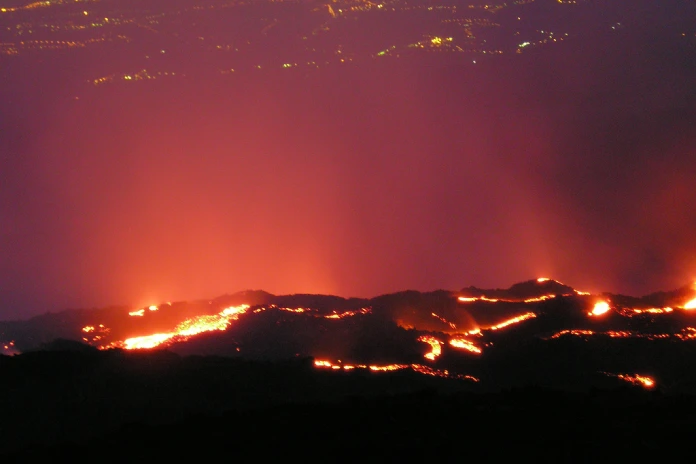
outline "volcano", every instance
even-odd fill
[[[463,436],[468,440],[467,456],[504,458],[513,449],[516,456],[556,458],[559,451],[571,461],[608,457],[642,457],[680,451],[677,431],[690,429],[695,411],[696,374],[691,367],[696,360],[696,285],[639,297],[606,293],[593,295],[549,278],[537,278],[502,289],[463,288],[456,291],[406,291],[365,299],[311,294],[275,295],[261,291],[245,291],[201,301],[159,303],[140,308],[124,307],[59,311],[25,320],[0,323],[0,374],[0,408],[3,412],[0,451],[3,462],[95,455],[108,448],[121,457],[180,458],[183,452],[199,457],[227,452],[232,436],[236,455],[246,458],[300,456],[321,460],[340,452],[346,460],[357,461],[375,450],[386,459],[420,454],[450,458],[461,454]],[[493,446],[505,436],[510,450]],[[663,417],[675,417],[668,428]]]
[[[635,297],[608,293],[590,294],[549,278],[537,278],[502,289],[464,288],[458,291],[402,292],[367,299],[308,294],[276,295],[261,291],[244,291],[204,301],[162,303],[141,308],[112,307],[88,310],[71,310],[0,324],[0,345],[6,354],[56,349],[56,340],[70,340],[101,350],[165,350],[183,356],[217,356],[266,361],[311,358],[317,370],[378,372],[403,370],[464,382],[477,389],[492,390],[513,386],[536,385],[572,389],[628,383],[651,389],[656,388],[692,392],[696,375],[683,368],[696,339],[696,284],[670,291]]]

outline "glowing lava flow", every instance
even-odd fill
[[[555,298],[558,295],[554,294],[548,294],[537,297],[533,297],[525,299],[505,299],[489,298],[485,296],[475,297],[466,297],[462,296],[458,297],[458,301],[464,303],[468,303],[480,301],[490,302],[519,303],[528,303],[539,302]],[[582,295],[586,295],[589,293],[575,291],[575,293]],[[568,296],[571,294],[564,294],[560,296]]]
[[[455,324],[438,315],[435,313],[431,313],[431,316],[450,326],[452,329],[456,329],[457,328]]]
[[[607,376],[614,377],[635,385],[641,386],[647,389],[652,389],[655,385],[655,381],[651,377],[634,374],[615,374],[606,372],[602,372]]]
[[[610,307],[608,303],[604,301],[600,301],[595,304],[592,310],[588,314],[591,316],[598,316],[602,315],[606,313],[610,310]]]
[[[423,356],[427,359],[433,361],[442,354],[442,350],[441,346],[443,342],[431,336],[424,335],[416,339],[420,342],[428,343],[431,347],[431,351]]]
[[[696,297],[685,304],[683,308],[687,310],[689,310],[696,309]]]
[[[344,364],[339,360],[337,365],[327,360],[315,360],[314,365],[318,368],[337,370],[343,370],[348,371],[356,369],[365,369],[374,372],[389,372],[408,369],[420,374],[450,379],[467,380],[475,382],[479,382],[478,378],[468,375],[451,373],[447,370],[440,370],[418,364],[393,364],[381,365],[351,364]]]
[[[452,346],[459,349],[463,349],[475,354],[481,354],[482,350],[471,341],[463,337],[455,337],[450,340],[449,343]]]
[[[205,332],[226,330],[231,322],[236,320],[249,309],[249,305],[244,304],[227,308],[215,315],[203,315],[187,319],[177,325],[174,331],[129,338],[125,340],[97,346],[101,349],[116,348],[133,349],[147,349],[154,348],[163,344],[178,341],[184,341],[192,336]],[[328,314],[323,314],[315,310],[304,308],[288,308],[271,305],[267,307],[259,307],[253,310],[254,314],[263,312],[270,309],[293,313],[304,313],[313,317],[337,320],[360,315],[365,315],[371,313],[371,308],[365,307],[358,310],[351,310],[340,312],[334,311]],[[92,343],[103,339],[110,330],[101,323],[98,328],[91,325],[83,327],[81,331],[92,336],[91,340],[83,336],[85,342]],[[131,316],[142,317],[146,310],[156,311],[160,308],[152,304],[151,306],[127,313]]]
[[[643,309],[633,308],[631,311],[635,314],[649,313],[650,314],[660,314],[669,313],[673,311],[673,308],[669,307],[665,307],[663,308],[649,308]],[[630,318],[630,313],[628,315]]]
[[[332,314],[323,316],[324,318],[329,319],[341,319],[358,315],[362,315],[367,314],[371,312],[370,308],[364,308],[354,311],[346,311],[342,313],[336,313],[335,310]]]
[[[474,302],[478,301],[497,302],[501,300],[497,299],[494,299],[488,298],[484,296],[478,297],[466,297],[460,296],[459,298],[458,296],[458,301],[463,302]]]
[[[218,330],[225,330],[231,322],[237,320],[240,315],[245,313],[249,306],[245,304],[239,306],[226,308],[217,315],[208,315],[200,316],[188,319],[179,324],[173,332],[155,334],[151,335],[130,338],[121,343],[115,346],[121,346],[126,349],[147,349],[156,347],[168,341],[176,339],[181,340],[200,333]]]
[[[536,318],[536,314],[533,312],[528,312],[521,315],[507,320],[495,325],[487,328],[494,331],[501,329],[514,324],[519,323],[532,318]]]

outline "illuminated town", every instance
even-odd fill
[[[617,33],[630,26],[619,22],[621,7],[606,12],[606,19],[602,24],[588,23],[582,19],[589,10],[600,8],[587,1],[520,0],[511,2],[490,3],[468,0],[458,2],[389,0],[382,2],[367,0],[335,0],[328,3],[297,1],[255,0],[190,0],[167,3],[141,2],[137,10],[120,0],[52,0],[5,6],[0,11],[0,59],[42,60],[51,55],[84,64],[74,77],[81,82],[95,86],[188,77],[192,79],[206,75],[228,76],[244,72],[309,70],[329,66],[343,66],[370,61],[423,56],[452,55],[460,62],[475,65],[500,56],[518,54],[548,47],[557,47],[570,38],[580,42],[593,35]],[[696,29],[692,28],[678,31],[683,40],[694,40]]]

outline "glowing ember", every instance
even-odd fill
[[[454,347],[459,349],[463,349],[476,354],[481,354],[482,352],[481,348],[477,347],[474,343],[467,339],[462,337],[455,337],[457,338],[452,338],[449,342],[450,345]]]
[[[541,283],[549,281],[550,279],[545,277],[541,277],[537,279],[537,282]]]
[[[152,305],[148,307],[149,311],[157,311],[159,309],[156,305]]]
[[[92,332],[96,329],[95,328],[94,326],[86,326],[82,328],[82,331],[86,333]]]
[[[130,317],[131,316],[140,316],[140,317],[144,316],[144,309],[140,309],[140,310],[133,311],[128,313]]]
[[[521,315],[507,320],[500,323],[496,325],[490,327],[487,329],[494,330],[498,330],[514,324],[516,324],[532,318],[536,318],[536,314],[532,312],[528,312]]]
[[[610,307],[608,303],[604,301],[600,301],[595,304],[592,310],[589,314],[591,316],[598,316],[602,315],[606,313],[610,310]]]
[[[696,309],[696,298],[695,298],[691,300],[684,305],[684,309],[689,310]]]
[[[442,354],[441,344],[444,343],[435,338],[431,336],[424,335],[420,337],[419,336],[418,341],[426,343],[431,346],[431,351],[423,356],[427,359],[433,361]]]

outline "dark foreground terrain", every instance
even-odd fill
[[[696,422],[696,398],[630,386],[563,391],[533,386],[485,392],[475,383],[419,375],[412,372],[318,371],[310,358],[274,363],[215,357],[182,357],[168,352],[126,353],[118,350],[98,351],[74,345],[58,351],[34,352],[12,357],[0,356],[0,411],[0,454],[2,462],[55,460],[61,458],[135,461],[191,458],[199,461],[224,455],[225,460],[269,458],[348,461],[414,459],[474,459],[521,458],[539,461],[601,461],[674,457],[690,448],[690,435]]]

